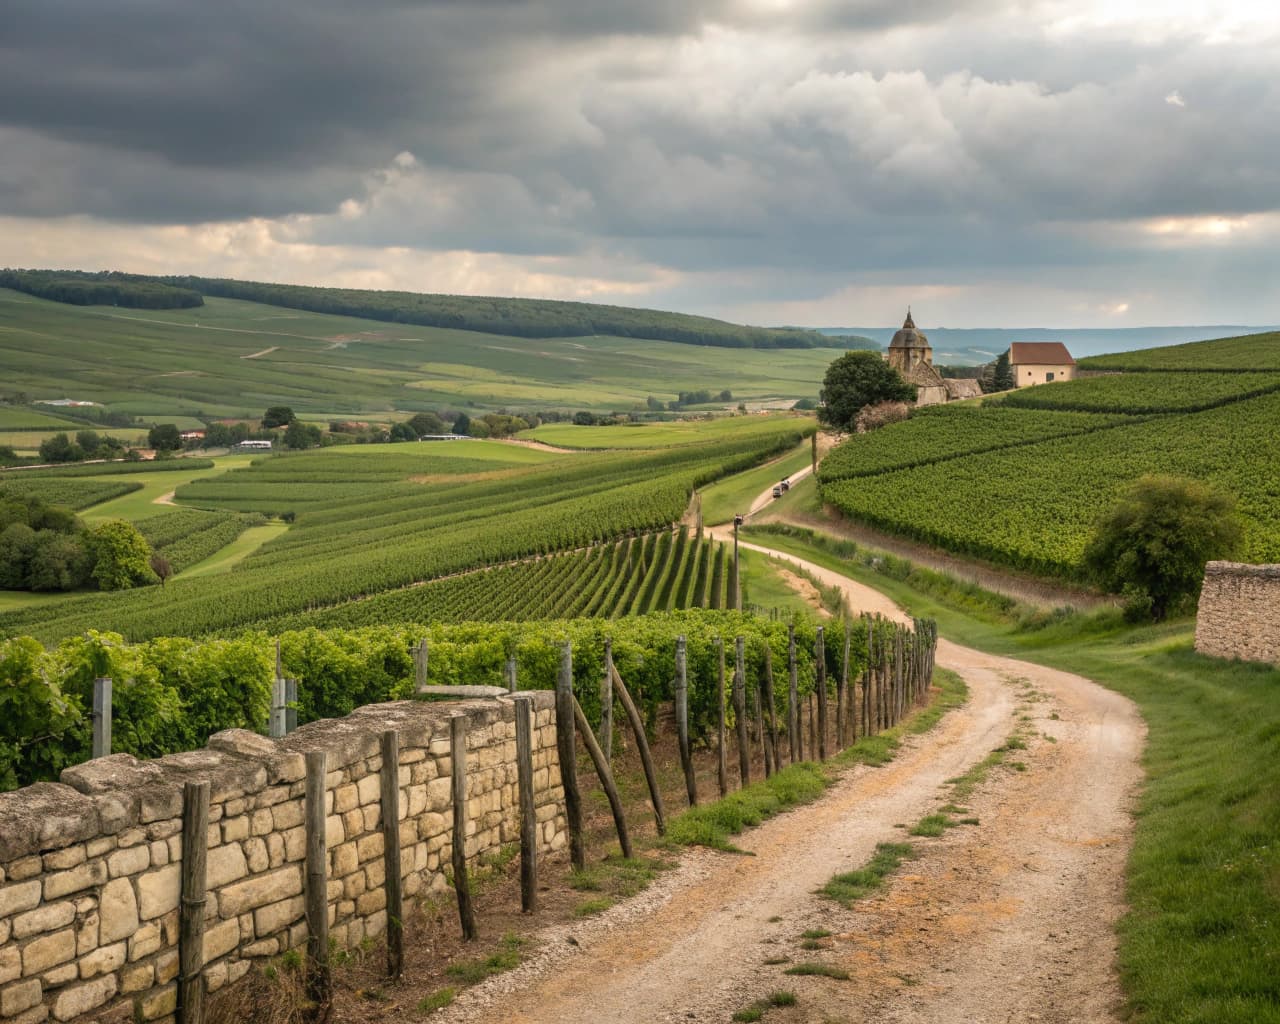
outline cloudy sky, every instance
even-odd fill
[[[699,312],[758,323],[887,325],[911,302],[922,326],[1120,326],[1185,323],[1276,323],[1280,317],[1280,15],[1272,2],[1166,0],[391,0],[7,0],[0,38],[0,265],[197,273],[302,283],[583,299]]]

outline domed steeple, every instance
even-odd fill
[[[929,349],[927,361],[931,363],[931,351],[927,337],[923,332],[918,331],[915,324],[909,308],[902,328],[896,332],[890,344],[890,349],[916,349],[920,348]]]

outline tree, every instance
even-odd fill
[[[419,434],[408,422],[394,423],[389,432],[389,440],[392,442],[417,441]]]
[[[1199,481],[1167,475],[1150,475],[1137,480],[1099,520],[1084,553],[1084,563],[1102,585],[1127,597],[1126,614],[1131,619],[1151,618],[1157,621],[1198,595],[1207,561],[1232,555],[1242,539],[1242,529],[1233,498]]]
[[[264,429],[271,429],[289,425],[296,419],[293,409],[287,406],[274,406],[267,409],[261,421]]]
[[[152,571],[159,579],[163,588],[168,579],[173,575],[172,566],[168,559],[160,553],[156,552],[150,556],[149,564]]]
[[[578,411],[573,414],[572,421],[573,424],[583,426],[591,426],[596,424],[596,418],[590,411]]]
[[[89,557],[84,544],[78,536],[46,530],[36,533],[36,543],[30,560],[28,586],[31,591],[67,591],[79,588],[87,582],[89,575]]]
[[[1009,351],[1005,350],[996,360],[992,376],[992,390],[997,391],[1013,390],[1016,386],[1016,382],[1010,361]]]
[[[140,584],[154,581],[149,561],[151,552],[145,539],[131,523],[119,519],[105,521],[88,530],[87,539],[90,553],[94,561],[92,576],[102,590],[128,589]]]
[[[823,404],[818,411],[819,419],[825,426],[842,431],[852,431],[857,414],[863,407],[888,401],[915,401],[916,388],[908,383],[877,352],[863,351],[850,351],[832,362],[826,372],[820,397]]]
[[[13,590],[27,589],[28,583],[30,561],[37,544],[37,533],[24,522],[13,522],[0,531],[0,589]]]
[[[317,426],[305,424],[301,421],[294,419],[287,427],[284,433],[283,442],[285,447],[296,450],[300,450],[318,446],[321,442],[321,432]]]
[[[452,426],[452,433],[465,436],[469,436],[471,428],[471,422],[469,416],[464,412],[460,412]]]
[[[86,458],[93,458],[98,456],[104,440],[96,431],[86,429],[76,432],[76,443],[82,450]]]
[[[66,433],[60,433],[44,440],[39,447],[39,453],[42,462],[51,463],[63,463],[79,461],[84,458],[84,453],[75,443],[71,441]]]
[[[445,423],[437,414],[428,411],[416,413],[407,423],[419,437],[425,435],[439,435],[445,433]]]
[[[148,446],[158,451],[177,451],[183,446],[179,430],[174,423],[152,425],[148,433]]]

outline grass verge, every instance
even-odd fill
[[[882,885],[885,878],[898,869],[901,864],[915,855],[914,847],[906,843],[879,843],[872,857],[862,868],[835,875],[819,890],[819,894],[847,907]]]

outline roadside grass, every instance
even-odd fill
[[[797,999],[794,993],[787,991],[775,991],[765,997],[734,1013],[730,1019],[735,1022],[753,1022],[760,1021],[768,1010],[777,1007],[793,1006],[797,1004]]]
[[[445,987],[434,992],[420,1000],[417,1005],[418,1012],[422,1014],[430,1013],[451,1005],[456,995],[456,990],[450,987]]]
[[[712,803],[691,808],[671,820],[668,825],[667,840],[678,845],[702,845],[728,852],[744,852],[730,842],[730,837],[782,811],[817,799],[831,783],[831,776],[823,767],[811,762],[800,762],[787,766],[767,779],[755,782]]]
[[[895,756],[905,736],[923,734],[933,729],[947,712],[964,704],[968,696],[968,689],[963,679],[956,672],[936,667],[934,675],[934,686],[936,691],[928,704],[914,711],[897,725],[879,734],[861,737],[830,760],[837,765],[860,763],[877,766],[887,763]]]
[[[1144,627],[1126,626],[1116,611],[1044,612],[962,584],[931,587],[929,593],[796,538],[771,536],[769,543],[840,571],[885,593],[913,614],[935,618],[943,635],[962,644],[1080,674],[1131,698],[1138,706],[1149,728],[1142,762],[1147,776],[1136,812],[1136,836],[1127,871],[1129,911],[1119,923],[1119,964],[1131,1019],[1150,1024],[1260,1024],[1280,1022],[1280,740],[1280,668],[1222,661],[1195,653],[1192,622],[1186,619]],[[964,786],[952,798],[963,802]]]
[[[487,957],[455,962],[446,968],[446,974],[460,983],[468,986],[478,984],[493,975],[515,968],[521,961],[521,949],[525,940],[509,933],[502,939],[498,949]]]
[[[850,980],[850,975],[846,970],[823,963],[815,962],[805,962],[794,965],[783,973],[790,976],[817,976],[830,978],[836,980]]]
[[[730,522],[735,514],[747,514],[751,504],[760,494],[783,478],[791,475],[809,465],[811,457],[810,443],[807,438],[801,445],[781,458],[752,469],[725,478],[701,490],[703,522],[709,526]]]
[[[818,891],[820,895],[839,903],[847,908],[883,884],[885,878],[898,869],[902,863],[916,855],[913,846],[907,843],[879,843],[872,857],[863,867],[852,871],[836,874]]]

